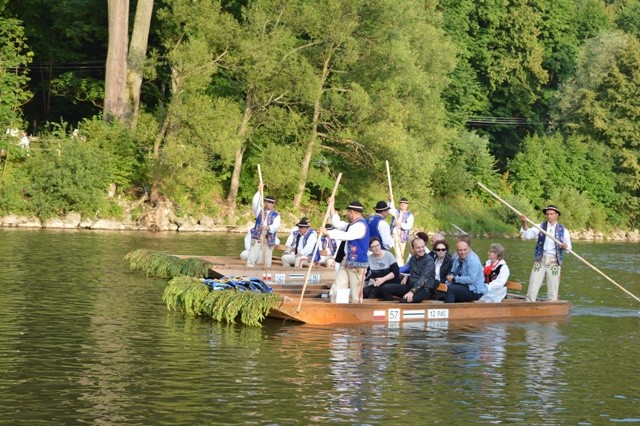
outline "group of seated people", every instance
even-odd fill
[[[449,244],[440,233],[432,236],[431,251],[427,247],[429,236],[424,232],[418,232],[411,241],[409,257],[403,266],[399,266],[396,257],[389,251],[384,249],[380,238],[372,237],[369,242],[368,268],[363,285],[363,297],[391,301],[399,298],[401,303],[416,303],[426,300],[438,300],[449,303],[475,301],[492,302],[499,302],[506,296],[507,290],[506,284],[510,273],[504,258],[504,247],[499,244],[491,244],[488,254],[488,259],[484,265],[476,253],[471,248],[471,238],[467,235],[460,236],[456,243],[455,252],[451,253]],[[315,254],[314,263],[329,267],[333,266],[338,243],[324,235],[320,238],[320,246],[315,250],[319,235],[310,225],[306,217],[301,219],[287,239],[281,261],[283,266],[300,267],[308,265],[309,259]],[[245,246],[249,245],[251,237],[249,233],[245,241]],[[245,251],[241,256],[248,254],[249,248],[245,247]],[[330,224],[325,228],[331,228]]]
[[[416,303],[426,300],[439,300],[449,303],[474,301],[499,302],[506,296],[507,290],[506,284],[510,273],[504,258],[504,247],[499,244],[492,244],[489,249],[488,258],[484,266],[477,255],[471,248],[471,243],[468,235],[461,236],[456,243],[456,252],[451,254],[446,239],[437,233],[432,241],[431,250],[426,247],[429,237],[425,232],[419,232],[411,241],[411,254],[403,267],[399,267],[395,257],[390,252],[383,250],[379,240],[374,237],[369,240],[369,266],[365,279],[363,293],[364,298],[374,298],[390,301],[400,297],[400,303]]]

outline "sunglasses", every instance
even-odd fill
[[[446,251],[446,248],[436,248],[435,251],[442,252]]]

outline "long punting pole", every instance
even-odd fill
[[[576,251],[571,250],[570,253],[592,269],[601,275],[637,301],[640,302],[640,298],[634,295],[619,284],[600,270],[594,266],[575,252]],[[487,187],[483,183],[477,182],[478,185],[514,212],[520,216],[526,216],[524,215]],[[527,221],[541,232],[558,244],[563,244],[552,235],[546,231],[540,228],[540,226],[535,223],[527,217]]]
[[[261,217],[261,228],[265,227],[264,197],[263,182],[260,163],[257,166],[260,188],[260,195]],[[260,238],[262,248],[263,270],[263,279],[265,279],[267,267],[266,262],[266,254],[267,250],[266,245],[266,239],[261,230],[261,240]]]
[[[309,263],[303,286],[298,306],[296,312],[300,312],[301,306],[308,282],[312,268],[314,264],[314,260],[319,249],[321,236],[318,232],[318,239],[313,251],[311,258],[309,259]],[[331,200],[334,200],[342,175],[340,172],[335,183],[331,197]],[[331,205],[328,205],[326,212],[321,225],[320,230],[324,229],[329,217]]]
[[[392,236],[394,243],[394,249],[396,253],[396,258],[400,266],[404,266],[404,260],[403,255],[405,254],[401,252],[400,242],[398,238],[397,234],[393,234]],[[385,160],[388,180],[389,192],[389,197],[391,204],[395,206],[392,188],[391,177],[390,172],[390,168],[388,160]]]

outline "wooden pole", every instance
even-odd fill
[[[260,239],[262,248],[263,270],[263,277],[266,281],[267,270],[266,261],[266,237],[263,233],[262,230],[265,226],[264,196],[263,181],[260,163],[257,166],[259,178],[260,194],[261,218],[261,237]]]
[[[592,269],[601,275],[606,279],[615,285],[634,299],[640,303],[640,298],[634,295],[619,284],[600,270],[587,261],[575,252],[576,251],[571,250],[570,253]],[[480,182],[477,182],[478,185],[514,212],[520,216],[524,216],[524,215]],[[560,245],[562,243],[549,233],[541,228],[527,217],[527,221],[545,235],[550,238],[555,242]]]
[[[404,254],[402,251],[401,246],[398,235],[395,233],[393,233],[392,236],[394,243],[394,250],[396,253],[396,259],[400,267],[404,265]],[[390,203],[395,206],[392,188],[391,177],[390,172],[390,168],[388,160],[385,160],[388,180],[389,191],[389,195]],[[397,223],[396,226],[400,226]]]
[[[318,233],[318,240],[315,246],[312,254],[310,259],[302,290],[300,297],[299,303],[296,312],[300,312],[301,307],[304,295],[317,252],[319,249],[321,236],[319,231]],[[331,205],[328,205],[325,215],[323,219],[321,227],[318,229],[323,230],[329,218]],[[342,175],[340,172],[335,183],[331,197],[332,200],[334,200]]]

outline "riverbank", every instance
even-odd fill
[[[187,232],[220,232],[245,233],[253,226],[253,219],[248,215],[230,218],[227,214],[224,218],[213,218],[205,216],[194,218],[189,216],[183,217],[177,217],[172,210],[165,206],[150,210],[138,219],[134,219],[129,215],[122,220],[112,219],[97,219],[83,218],[80,214],[70,213],[63,217],[53,218],[43,221],[33,216],[20,216],[11,214],[4,216],[0,216],[0,227],[17,228],[76,229],[123,231]],[[636,243],[640,242],[640,230],[615,230],[608,233],[587,229],[572,232],[572,240],[597,241],[612,241]],[[290,218],[284,217],[281,230],[287,230],[295,226],[296,220],[292,214]],[[478,235],[483,237],[518,238],[516,231],[511,234],[494,235],[489,233]],[[427,230],[429,234],[443,231]]]

